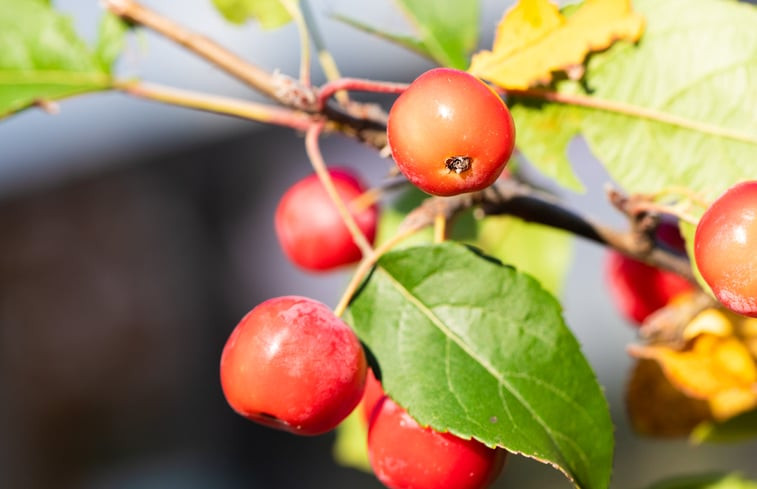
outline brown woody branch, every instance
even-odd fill
[[[212,40],[182,26],[133,0],[104,0],[105,7],[114,14],[129,22],[146,27],[177,43],[235,77],[257,91],[284,106],[297,111],[308,112],[316,116],[323,115],[330,122],[325,126],[325,131],[339,131],[379,149],[386,147],[385,121],[386,113],[377,105],[351,102],[344,107],[336,108],[325,104],[325,96],[319,97],[317,87],[304,86],[294,79],[284,75],[267,71],[243,59]]]
[[[433,197],[428,199],[419,207],[410,213],[403,224],[402,228],[414,228],[432,224],[435,216],[441,213],[449,220],[462,211],[477,205],[486,215],[496,215],[507,214],[529,221],[564,230],[573,234],[614,249],[626,255],[654,266],[671,271],[696,284],[690,264],[687,258],[653,244],[645,243],[640,246],[637,232],[632,229],[628,231],[620,231],[596,222],[568,208],[561,201],[551,194],[539,190],[513,178],[499,180],[492,186],[482,191],[450,197]]]
[[[111,12],[129,22],[149,28],[195,53],[265,95],[279,101],[279,96],[276,92],[275,78],[273,74],[244,60],[217,43],[208,38],[193,32],[133,0],[105,0],[104,5]]]

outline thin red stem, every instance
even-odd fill
[[[319,138],[324,125],[324,121],[318,121],[311,124],[306,133],[305,140],[307,154],[314,169],[330,198],[336,207],[342,219],[349,231],[355,243],[361,251],[364,257],[373,254],[373,248],[358,226],[348,208],[335,187],[321,153],[319,145]]]
[[[398,94],[404,92],[409,85],[405,83],[385,82],[365,79],[349,78],[341,78],[322,85],[318,93],[317,106],[318,110],[323,110],[329,98],[337,92],[344,90],[349,91],[361,91],[377,93],[385,93]]]

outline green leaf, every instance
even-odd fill
[[[50,101],[77,94],[111,88],[110,64],[116,55],[117,35],[109,28],[106,36],[102,37],[97,51],[91,48],[77,36],[69,19],[53,10],[46,0],[0,0],[0,118],[33,105],[38,101]]]
[[[570,234],[547,226],[531,223],[509,216],[492,216],[480,220],[478,224],[478,240],[474,243],[487,253],[507,264],[513,265],[519,270],[536,278],[546,290],[555,295],[560,293],[570,266],[573,253],[573,240]]]
[[[264,29],[272,29],[280,27],[286,24],[291,20],[291,16],[280,0],[212,0],[215,7],[228,21],[237,24],[242,24],[251,19],[257,20]]]
[[[741,414],[721,422],[706,422],[701,424],[695,428],[691,435],[692,442],[700,443],[708,442],[719,443],[728,443],[748,440],[757,437],[757,410],[753,410]]]
[[[559,303],[532,278],[455,242],[448,243],[404,249],[384,255],[352,303],[347,318],[378,361],[384,390],[422,424],[466,438],[473,437],[491,446],[501,446],[560,468],[579,488],[604,489],[608,485],[612,462],[613,430],[606,402],[595,376],[570,331],[564,323]]]
[[[648,118],[641,113],[621,113],[616,109],[606,110],[569,105],[546,104],[540,108],[525,104],[518,110],[531,111],[547,108],[550,112],[541,116],[542,126],[551,121],[554,127],[541,134],[546,139],[555,139],[543,147],[552,161],[541,165],[548,167],[556,162],[561,168],[551,170],[552,175],[569,173],[564,155],[570,135],[577,125],[593,152],[620,186],[630,192],[652,192],[670,186],[686,186],[711,199],[736,182],[754,177],[754,163],[757,159],[757,93],[752,82],[757,76],[757,10],[753,5],[725,0],[636,0],[633,7],[647,18],[647,30],[638,45],[622,42],[590,59],[584,81],[593,91],[590,95],[598,99],[618,102],[652,112]],[[560,83],[556,88],[563,93],[574,93],[576,83]],[[519,128],[519,138],[529,131],[539,132],[538,128],[528,128],[525,121]],[[661,121],[659,116],[678,118],[671,123]],[[525,154],[534,152],[531,144],[526,144]],[[557,126],[566,120],[570,122],[565,129]]]
[[[395,0],[406,13],[415,26],[423,43],[434,59],[442,65],[459,69],[467,67],[469,54],[475,48],[478,41],[479,32],[480,0],[469,0],[462,2],[458,0]]]
[[[581,115],[579,111],[573,110],[566,110],[566,107],[554,104],[540,104],[529,101],[524,101],[513,106],[511,111],[517,130],[516,140],[519,149],[534,167],[546,176],[553,179],[562,186],[576,192],[584,192],[585,188],[575,174],[568,159],[568,145],[581,129]]]
[[[367,451],[367,428],[361,409],[357,408],[337,427],[336,434],[336,438],[333,447],[333,456],[337,463],[344,466],[367,472],[371,472],[371,468]]]
[[[757,483],[747,480],[737,474],[702,474],[691,476],[679,477],[656,483],[647,489],[757,489]]]

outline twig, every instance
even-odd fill
[[[102,0],[105,7],[113,13],[130,22],[149,28],[184,47],[239,79],[254,89],[285,106],[301,111],[314,113],[321,112],[330,122],[325,128],[330,131],[337,131],[363,142],[377,149],[386,147],[386,114],[378,107],[372,104],[361,104],[352,102],[342,108],[318,106],[317,101],[316,89],[280,73],[272,73],[246,61],[210,39],[195,33],[133,0]],[[323,101],[342,88],[328,84],[324,85],[329,94]],[[349,84],[351,79],[347,79],[343,82],[336,82]],[[233,115],[234,111],[223,111]]]
[[[307,87],[311,85],[310,67],[311,61],[310,38],[310,34],[306,20],[301,9],[301,3],[296,0],[279,0],[291,16],[297,28],[300,42],[300,72],[299,81],[302,86]]]
[[[328,49],[322,35],[311,9],[309,0],[303,0],[299,2],[300,10],[308,29],[316,51],[319,63],[328,81],[333,81],[342,78],[335,60]],[[347,92],[340,91],[335,94],[338,101],[341,105],[345,105],[350,101]]]
[[[335,315],[340,316],[344,313],[352,298],[367,275],[379,259],[386,253],[396,246],[402,241],[406,239],[422,229],[425,225],[419,227],[411,228],[407,228],[397,233],[390,239],[378,247],[370,255],[365,255],[358,265],[339,302],[334,310]]]
[[[329,98],[336,92],[344,90],[353,91],[363,91],[377,93],[383,93],[396,94],[404,92],[409,85],[405,83],[386,82],[373,80],[353,78],[341,78],[322,85],[319,91],[316,105],[320,111],[325,107]]]
[[[443,213],[438,213],[434,219],[434,234],[433,239],[434,243],[442,243],[446,238],[446,229],[447,219]]]
[[[355,243],[365,257],[373,254],[373,248],[359,227],[334,185],[320,151],[319,142],[319,138],[323,128],[323,121],[315,122],[308,128],[305,138],[306,150],[311,163],[314,169],[330,198],[336,207],[342,219],[349,231]]]
[[[273,75],[267,71],[247,62],[215,42],[199,34],[192,32],[180,25],[133,0],[104,0],[105,7],[114,14],[126,20],[149,28],[183,46],[270,98],[281,101],[281,97],[277,93],[277,86]]]
[[[595,222],[571,210],[552,195],[510,178],[496,181],[493,186],[478,192],[443,198],[433,197],[428,199],[420,206],[407,215],[400,229],[413,228],[433,222],[437,214],[441,212],[448,220],[458,213],[478,204],[486,215],[508,214],[529,221],[564,230],[588,240],[610,247],[626,255],[654,266],[671,271],[696,284],[689,260],[658,246],[639,246],[633,232],[616,230]]]
[[[230,98],[183,90],[154,84],[127,81],[114,83],[114,87],[130,95],[159,102],[210,112],[232,116],[255,121],[289,127],[298,130],[304,131],[312,125],[311,115],[278,106],[273,106]]]

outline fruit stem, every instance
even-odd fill
[[[434,243],[441,243],[445,240],[446,236],[446,216],[441,211],[435,215],[434,220],[434,238],[433,236]]]
[[[358,212],[361,212],[367,208],[375,204],[390,190],[406,186],[408,183],[407,179],[403,177],[387,180],[375,187],[369,189],[351,201],[350,205]]]
[[[348,208],[336,190],[321,153],[319,145],[319,137],[324,126],[324,121],[315,121],[307,130],[305,138],[306,150],[311,163],[318,177],[325,189],[329,197],[336,207],[344,223],[348,229],[355,243],[361,251],[363,256],[370,256],[373,252],[373,248],[358,226]]]
[[[132,81],[114,82],[113,87],[127,94],[141,98],[204,111],[233,116],[249,120],[289,127],[298,130],[307,130],[312,124],[312,119],[306,114],[282,107],[274,106],[196,92],[158,85]]]
[[[316,50],[319,63],[328,81],[333,81],[342,78],[335,60],[327,48],[317,23],[310,7],[310,1],[306,0],[298,3],[305,22],[308,27],[310,35]],[[338,91],[335,95],[339,103],[342,105],[349,103],[349,98],[346,91]]]
[[[299,80],[302,86],[307,87],[311,86],[310,66],[311,62],[310,35],[309,29],[300,6],[300,2],[293,0],[280,0],[281,3],[291,16],[296,26],[298,32],[300,45],[300,59]]]
[[[409,84],[353,78],[342,78],[323,84],[318,92],[317,105],[318,110],[322,110],[326,105],[329,98],[336,92],[344,90],[363,91],[378,93],[400,94],[406,90]]]
[[[381,257],[402,241],[424,228],[427,225],[418,225],[404,230],[394,235],[393,237],[382,244],[369,254],[365,256],[358,265],[339,302],[334,309],[334,314],[339,317],[342,316],[359,287],[372,268]]]

